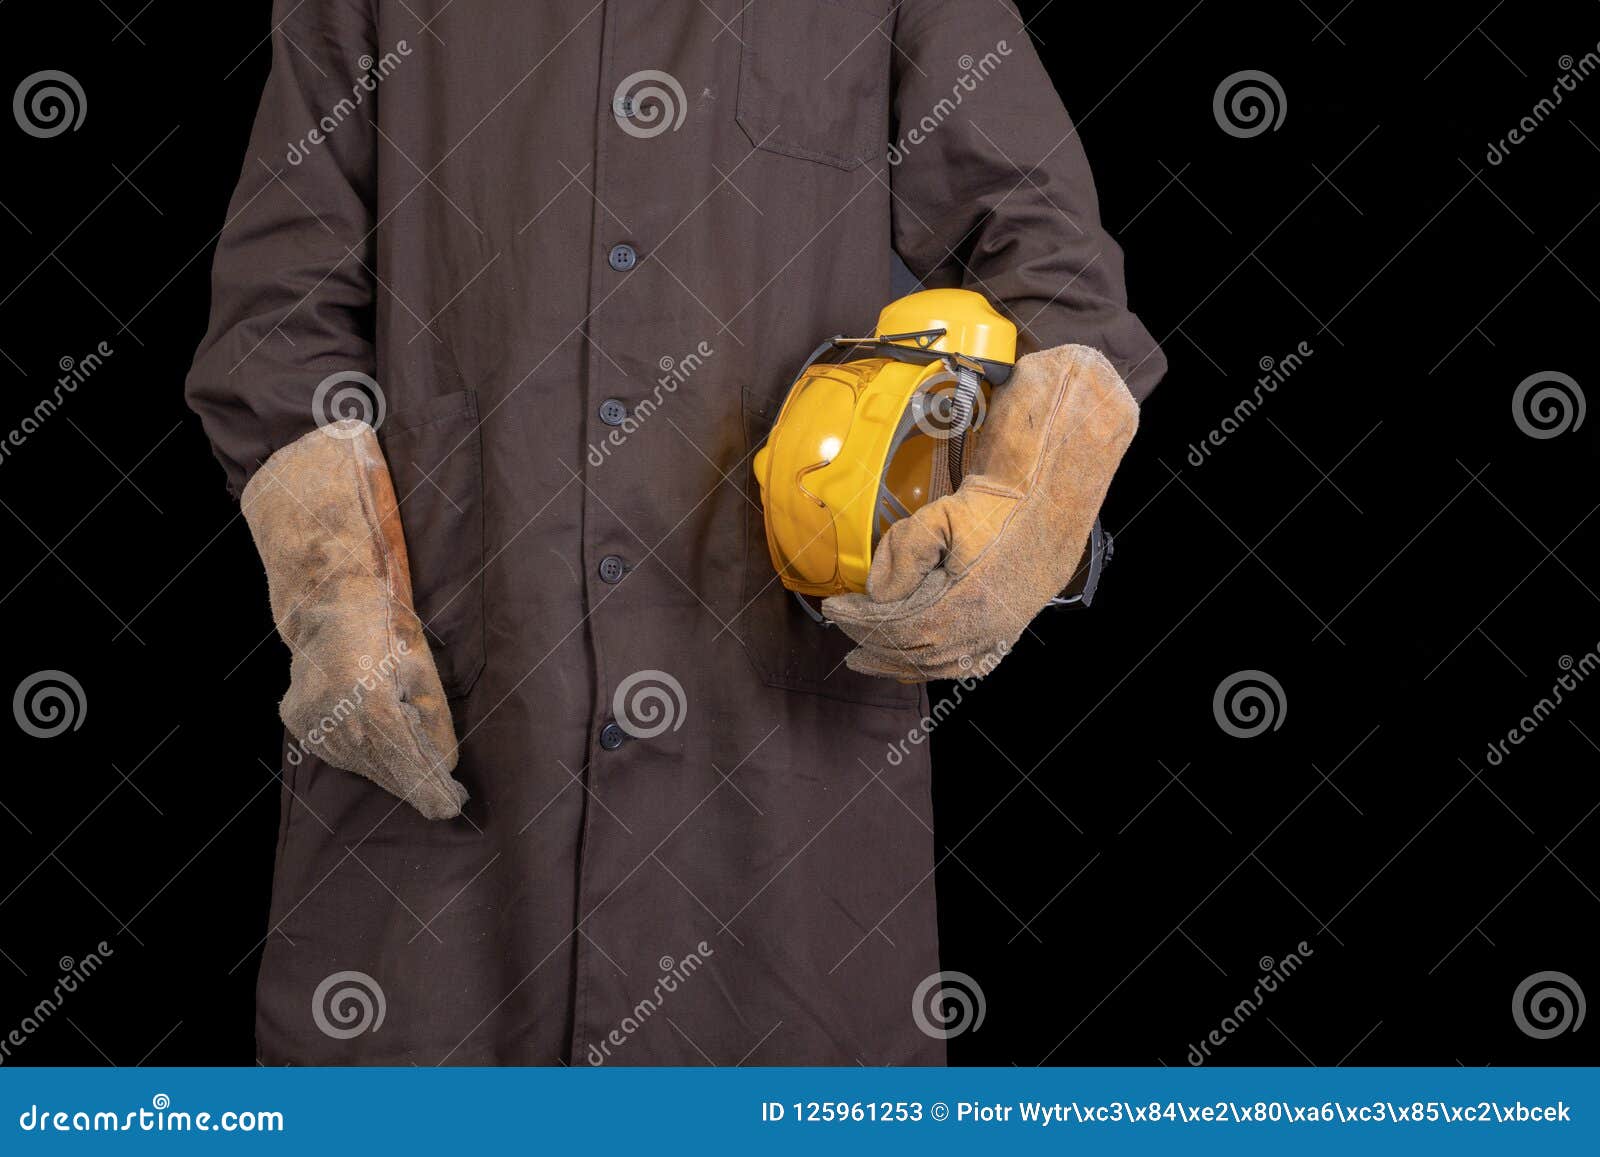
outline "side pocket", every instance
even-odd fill
[[[744,9],[740,78],[736,109],[736,121],[755,147],[848,170],[886,152],[889,57],[887,0],[750,0]]]
[[[482,445],[475,390],[464,390],[434,398],[416,408],[395,414],[379,433],[394,483],[409,561],[416,612],[424,626],[447,698],[466,696],[484,667],[484,533]]]
[[[767,545],[758,485],[748,462],[767,435],[781,407],[782,399],[766,399],[746,388],[741,399],[747,452],[744,484],[747,492],[742,610],[734,626],[757,673],[768,685],[852,702],[892,707],[914,706],[920,702],[921,686],[859,674],[846,666],[843,658],[855,645],[841,630],[812,620],[778,579]]]

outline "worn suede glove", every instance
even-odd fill
[[[849,594],[825,599],[822,611],[859,645],[846,656],[846,665],[861,672],[915,682],[933,678],[968,678],[985,676],[1003,658],[1036,614],[1067,585],[1078,565],[1113,474],[1138,425],[1138,405],[1104,355],[1087,346],[1067,345],[1028,355],[1018,362],[1009,381],[993,391],[986,421],[979,432],[973,469],[954,493],[925,506],[891,526],[876,546],[865,595]]]
[[[279,712],[290,732],[328,764],[366,777],[431,819],[455,818],[468,794],[450,775],[459,757],[452,719],[420,620],[414,613],[407,556],[391,477],[371,427],[348,419],[313,431],[273,454],[248,483],[242,495],[243,510],[267,572],[271,605],[280,635],[292,651],[291,684]]]

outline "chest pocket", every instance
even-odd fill
[[[749,0],[743,16],[740,78],[736,114],[738,124],[754,145],[765,150],[849,170],[885,153],[892,22],[888,0]]]

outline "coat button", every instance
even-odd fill
[[[605,725],[600,733],[600,744],[605,750],[614,751],[620,748],[626,741],[626,733],[616,722],[610,722]]]
[[[612,246],[608,258],[609,264],[616,271],[625,272],[633,268],[637,262],[638,255],[635,249],[630,245],[623,243]]]
[[[609,584],[614,584],[620,582],[627,570],[625,562],[620,556],[612,555],[606,555],[599,563],[598,571],[602,580]]]
[[[610,398],[602,402],[599,408],[599,416],[602,422],[609,426],[615,427],[620,426],[626,421],[628,414],[625,404],[618,399]]]

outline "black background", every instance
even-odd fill
[[[1600,391],[1592,338],[1600,318],[1600,76],[1586,79],[1496,166],[1485,156],[1600,38],[1595,4],[1409,6],[1338,1],[1021,5],[1094,163],[1106,222],[1127,250],[1133,302],[1172,360],[1105,510],[1119,554],[1093,611],[1049,616],[934,738],[943,965],[969,974],[985,994],[985,1021],[950,1044],[956,1064],[1179,1064],[1254,988],[1262,962],[1310,946],[1300,970],[1213,1053],[1220,1064],[1561,1064],[1600,1061],[1600,1022],[1538,1040],[1518,1029],[1511,998],[1525,976],[1556,969],[1600,997],[1599,688],[1584,683],[1497,767],[1485,753],[1600,642],[1595,418],[1548,440],[1528,436],[1513,418],[1513,391],[1529,374],[1559,370]],[[70,672],[85,690],[79,728],[46,741],[0,726],[0,1033],[49,993],[60,958],[80,959],[104,939],[115,955],[8,1063],[247,1064],[277,820],[278,699],[287,677],[254,551],[180,388],[208,314],[207,270],[267,63],[268,4],[16,3],[0,8],[0,91],[45,67],[69,71],[85,88],[89,115],[77,131],[40,141],[1,117],[0,428],[16,429],[62,371],[105,341],[114,352],[41,428],[0,460],[0,690],[44,668]],[[1218,84],[1245,68],[1270,73],[1287,99],[1282,125],[1246,139],[1224,133],[1212,111]],[[1276,728],[1243,740],[1218,726],[1212,694],[1238,670],[1264,670],[1283,688]],[[1262,375],[1304,341],[1312,355],[1199,465],[1190,455]]]

